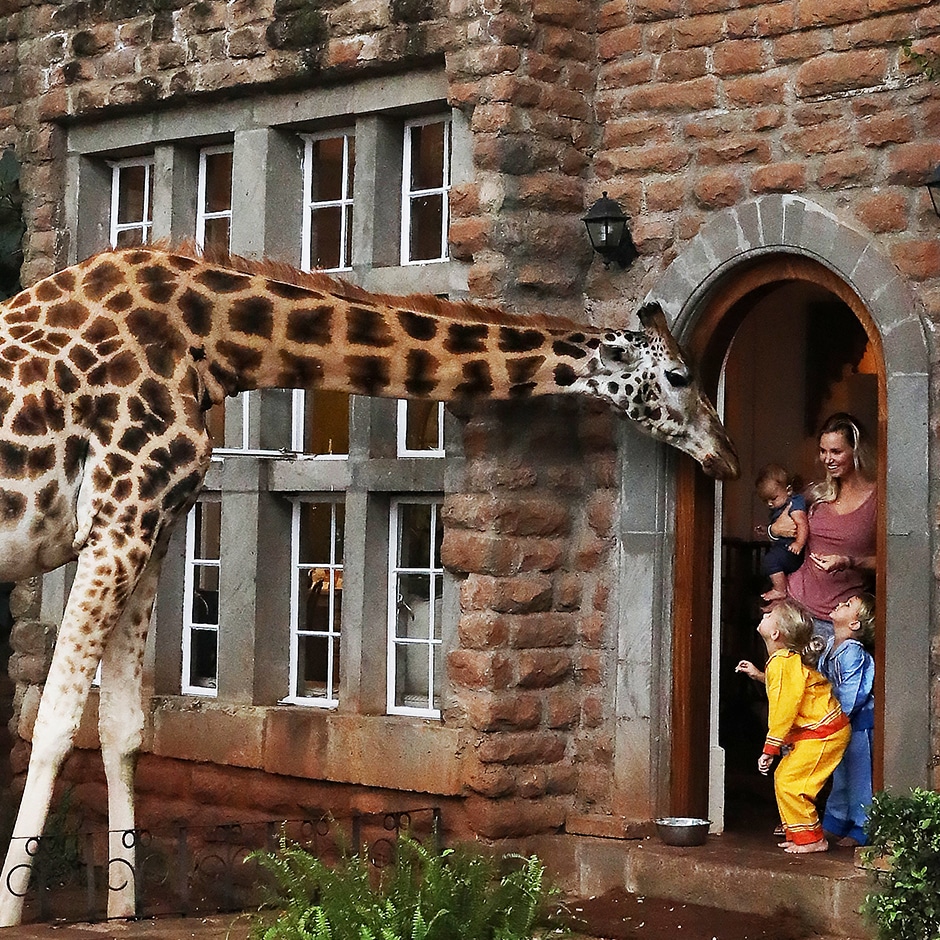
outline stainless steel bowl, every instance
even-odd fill
[[[683,817],[666,817],[657,819],[655,823],[658,834],[664,843],[675,846],[695,846],[705,843],[710,826],[710,821],[706,819]]]

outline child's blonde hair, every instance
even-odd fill
[[[770,484],[777,484],[785,489],[793,486],[793,479],[790,473],[780,464],[770,463],[760,469],[755,480],[755,490],[762,499],[767,498],[767,491]]]
[[[821,651],[820,645],[814,642],[815,621],[809,610],[795,600],[789,598],[777,604],[773,609],[783,645],[799,654],[805,665],[815,668]]]
[[[866,648],[873,648],[875,636],[875,598],[871,593],[864,592],[856,595],[858,600],[857,619],[859,623],[858,638]]]

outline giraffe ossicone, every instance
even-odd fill
[[[641,331],[599,330],[554,317],[528,317],[427,297],[379,297],[324,276],[293,271],[281,265],[203,258],[193,251],[143,247],[102,253],[46,278],[0,306],[0,581],[19,580],[78,560],[37,717],[23,797],[0,881],[0,927],[19,922],[30,873],[30,840],[43,831],[57,773],[70,749],[100,660],[99,736],[108,785],[112,863],[133,870],[134,848],[122,834],[134,829],[133,770],[144,727],[140,682],[146,636],[161,563],[173,525],[193,506],[209,464],[211,445],[204,420],[207,407],[243,390],[272,387],[338,390],[359,394],[444,400],[485,398],[522,400],[540,394],[579,394],[603,399],[650,434],[688,453],[715,477],[735,477],[738,459],[712,406],[703,395],[656,305],[641,309]],[[134,879],[123,874],[109,893],[109,917],[134,915]]]

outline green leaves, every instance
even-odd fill
[[[25,233],[25,227],[22,217],[22,198],[19,187],[19,166],[12,149],[5,149],[0,157],[0,301],[9,297],[20,291],[19,274],[23,259],[22,250],[22,240]]]
[[[544,865],[536,858],[510,855],[495,859],[464,847],[437,852],[409,839],[397,841],[395,863],[380,873],[371,869],[363,853],[346,857],[333,869],[298,846],[283,842],[276,853],[256,853],[251,857],[273,876],[276,919],[262,918],[252,931],[253,940],[455,940],[530,940],[552,891],[546,885]]]
[[[895,796],[885,791],[875,794],[866,827],[871,845],[866,851],[870,861],[880,858],[886,862],[888,869],[878,872],[879,890],[868,895],[863,911],[877,926],[879,940],[938,940],[940,936],[940,792],[915,788],[906,796]]]
[[[915,68],[932,81],[940,79],[940,56],[929,53],[918,53],[913,50],[913,40],[909,39],[901,44],[901,48],[907,58],[911,61]]]

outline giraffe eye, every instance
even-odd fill
[[[690,383],[690,379],[687,373],[669,370],[665,372],[666,379],[673,388],[682,388],[687,387]]]

